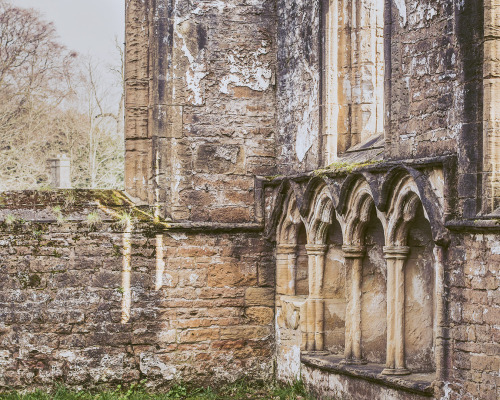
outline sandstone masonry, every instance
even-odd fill
[[[75,387],[146,380],[150,386],[163,387],[180,380],[213,384],[247,375],[257,379],[302,380],[319,398],[374,399],[496,399],[500,397],[500,275],[500,223],[498,93],[499,5],[496,1],[386,0],[248,0],[244,1],[126,0],[126,192],[101,191],[8,192],[0,194],[0,385],[5,388],[27,388],[61,381]]]

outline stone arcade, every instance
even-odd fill
[[[148,385],[161,388],[179,380],[213,384],[247,375],[257,379],[302,380],[319,398],[374,399],[496,399],[500,397],[500,72],[500,5],[499,1],[387,0],[126,0],[126,193],[99,191],[8,192],[0,194],[0,386],[17,388],[34,387],[59,382],[77,386],[148,380]],[[99,223],[88,221],[90,212],[100,213]]]

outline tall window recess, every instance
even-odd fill
[[[345,152],[377,140],[378,136],[383,136],[384,112],[384,0],[323,0],[324,57],[323,68],[323,127],[324,161],[327,165],[332,163]]]
[[[483,184],[483,213],[486,214],[500,211],[500,3],[496,0],[485,0],[484,9],[484,48],[483,81],[484,100],[483,109],[483,142],[484,146],[483,157],[483,169],[484,173]]]

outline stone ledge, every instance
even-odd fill
[[[362,365],[351,365],[343,364],[344,357],[329,355],[317,355],[301,353],[301,362],[309,367],[316,368],[337,374],[345,375],[357,378],[382,385],[387,387],[429,397],[433,397],[434,391],[432,384],[435,379],[435,373],[417,373],[401,377],[381,375],[381,371],[386,367],[382,364],[369,363]]]

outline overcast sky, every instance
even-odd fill
[[[114,49],[114,36],[118,37],[120,43],[124,42],[124,0],[8,0],[12,4],[22,7],[38,9],[43,15],[45,20],[54,22],[61,40],[69,49],[74,50],[83,55],[89,54],[107,64],[112,63],[116,64],[116,53]]]

